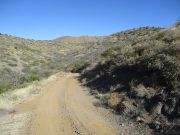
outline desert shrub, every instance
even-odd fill
[[[26,83],[30,83],[34,81],[39,81],[40,79],[40,77],[36,74],[30,74],[32,75],[28,75],[26,76],[21,78],[21,84]]]
[[[10,98],[14,101],[17,101],[19,98],[19,96],[15,95],[14,95]]]
[[[108,100],[110,95],[108,94],[104,94],[106,95],[102,95],[101,94],[100,99],[101,104],[106,105],[108,104]]]
[[[86,62],[84,63],[77,63],[72,66],[69,70],[70,72],[74,73],[78,73],[82,71],[84,69],[90,64]]]
[[[119,47],[113,47],[107,50],[101,54],[102,57],[107,59],[113,57],[113,56],[118,54],[118,52],[122,49]]]
[[[179,44],[175,44],[174,42],[177,38],[177,34],[173,31],[169,30],[167,31],[162,31],[155,34],[145,39],[140,39],[137,43],[134,39],[134,44],[128,45],[130,44],[122,44],[118,46],[109,48],[100,55],[102,59],[99,64],[93,71],[94,73],[96,72],[97,74],[106,78],[113,78],[112,75],[122,76],[126,71],[128,75],[130,72],[130,76],[135,75],[134,77],[129,80],[133,79],[141,81],[144,80],[143,77],[149,78],[145,80],[150,83],[149,84],[153,86],[158,85],[169,87],[174,90],[178,85],[180,77],[179,72],[180,72],[179,55]],[[138,78],[139,74],[142,77]],[[120,36],[123,33],[119,33]],[[109,83],[111,80],[113,79],[109,79]],[[150,76],[151,77],[146,77],[146,76]],[[118,80],[116,76],[115,78]],[[128,31],[131,32],[133,31]],[[95,74],[94,77],[96,76]],[[113,84],[108,84],[111,85]]]
[[[12,67],[17,67],[18,66],[17,63],[11,63],[13,62],[7,64]]]
[[[162,40],[163,36],[164,38],[165,33],[163,32],[159,32],[161,33],[157,33],[154,38],[157,40]]]
[[[4,93],[5,92],[10,89],[10,85],[2,84],[0,86],[0,94]]]
[[[123,45],[125,46],[117,47],[113,47],[107,50],[103,53],[102,53],[101,57],[102,55],[103,60],[107,61],[111,61],[117,64],[117,65],[125,63],[133,62],[135,58],[136,59],[138,55],[138,53],[136,53],[134,48],[130,45]]]
[[[144,70],[154,74],[156,77],[158,74],[159,78],[163,79],[164,80],[160,80],[167,86],[176,87],[176,83],[177,85],[180,78],[180,74],[179,73],[180,69],[180,65],[179,64],[174,57],[164,54],[158,54],[148,58],[144,58],[138,65],[141,70]]]
[[[152,42],[145,42],[148,44],[137,46],[132,46],[130,45],[118,47],[113,47],[107,50],[103,53],[102,54],[103,59],[107,60],[106,61],[105,63],[102,63],[102,67],[104,67],[105,71],[112,72],[114,67],[115,68],[121,69],[121,67],[125,68],[128,70],[133,70],[133,72],[140,73],[144,73],[150,75],[152,75],[153,80],[153,76],[158,79],[159,78],[163,84],[161,84],[169,87],[169,86],[174,89],[177,85],[180,79],[180,64],[179,64],[177,56],[179,55],[179,52],[178,45],[167,45],[160,42],[154,42],[150,41]],[[165,37],[170,38],[169,34],[171,33],[169,32],[167,33],[161,33],[158,35],[163,35],[163,39],[165,39]],[[172,36],[170,42],[169,40],[165,43],[169,43],[172,42]]]
[[[166,34],[163,38],[163,41],[170,44],[171,43],[173,42],[174,38],[172,33],[170,33]]]

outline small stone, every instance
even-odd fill
[[[161,123],[158,121],[154,121],[156,122],[154,123],[159,125]]]
[[[118,125],[120,125],[120,126],[124,127],[125,125],[122,123]]]
[[[142,117],[138,116],[136,119],[137,122],[145,122],[145,119]]]

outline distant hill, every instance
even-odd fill
[[[67,36],[63,36],[65,37],[61,37],[54,40],[57,42],[68,44],[94,44],[103,42],[103,41],[105,37],[101,36],[83,36],[77,37]]]

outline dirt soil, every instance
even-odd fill
[[[31,121],[27,127],[27,133],[34,135],[72,135],[76,134],[97,135],[116,135],[116,133],[113,129],[110,124],[105,121],[96,111],[94,106],[92,104],[88,99],[78,82],[71,73],[67,75],[52,82],[44,89],[42,94],[32,100],[21,105],[16,108],[17,113],[22,113],[26,112],[33,111],[33,115]]]

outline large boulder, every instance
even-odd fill
[[[151,114],[156,115],[157,114],[161,114],[162,106],[163,108],[163,103],[162,102],[158,102],[158,103],[153,105],[151,109]]]

